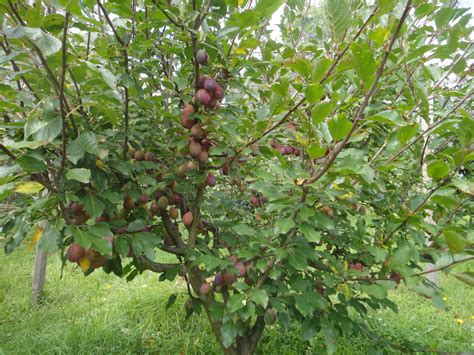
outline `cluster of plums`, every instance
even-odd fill
[[[90,248],[86,250],[77,243],[73,243],[68,247],[66,254],[67,259],[71,262],[79,263],[80,265],[81,259],[86,259],[89,261],[89,265],[88,270],[100,268],[106,264],[108,260],[105,256],[102,255],[98,252]],[[103,239],[113,243],[114,237],[104,237]]]
[[[273,139],[271,139],[269,143],[272,148],[276,149],[283,155],[291,155],[300,156],[301,154],[301,150],[288,145],[284,145],[277,142]]]
[[[68,206],[68,210],[70,221],[72,224],[77,226],[80,225],[84,224],[89,218],[89,216],[85,210],[82,204],[78,202],[71,202]]]
[[[131,148],[129,152],[132,159],[133,159],[137,161],[155,161],[155,157],[153,153],[152,152],[148,152],[144,150],[136,150],[135,148]]]
[[[251,204],[256,207],[261,207],[266,201],[265,197],[264,197],[259,194],[252,194],[250,200]]]
[[[219,100],[223,99],[224,95],[224,91],[221,85],[219,85],[215,79],[201,74],[194,83],[196,90],[194,104],[187,104],[184,106],[181,118],[181,123],[183,127],[189,129],[191,137],[189,138],[188,145],[190,155],[203,164],[207,162],[210,148],[212,145],[211,141],[207,139],[207,132],[203,129],[201,125],[192,115],[196,112],[196,108],[198,103],[202,106],[208,109],[213,109],[217,108],[219,104]],[[203,50],[199,50],[196,54],[196,60],[201,65],[208,65],[208,54]],[[186,170],[192,170],[198,167],[189,162]]]
[[[238,259],[235,255],[231,255],[229,258],[233,263],[234,268],[229,268],[223,271],[218,271],[215,275],[211,285],[211,282],[205,282],[201,284],[199,291],[200,295],[206,296],[214,285],[215,292],[219,292],[223,286],[231,287],[238,279],[244,277],[245,282],[250,285],[252,282],[252,280],[246,276],[248,269],[253,268],[253,263],[248,261],[247,265],[242,261],[238,260]]]

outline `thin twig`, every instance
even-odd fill
[[[67,11],[65,15],[65,19],[64,24],[62,42],[62,55],[61,70],[60,79],[59,98],[60,109],[62,124],[62,153],[60,167],[57,176],[59,178],[61,178],[63,172],[64,172],[66,160],[67,137],[66,126],[66,112],[62,98],[64,94],[64,85],[67,67],[67,35],[70,13]]]
[[[474,260],[474,256],[473,256],[459,260],[454,261],[449,264],[443,266],[435,269],[431,269],[426,271],[411,275],[409,276],[411,277],[420,276],[431,273],[444,270],[457,264],[459,264],[467,261]]]
[[[364,97],[364,101],[359,108],[356,115],[351,129],[341,142],[340,142],[328,156],[323,166],[311,177],[305,180],[303,184],[309,184],[313,183],[322,177],[327,172],[338,155],[349,141],[352,135],[358,126],[358,122],[360,122],[364,116],[364,111],[370,102],[373,94],[384,71],[385,66],[391,51],[411,7],[411,0],[409,0],[401,17],[386,49],[380,65],[377,70],[372,85]]]
[[[451,114],[464,104],[464,102],[470,98],[473,94],[473,91],[471,91],[462,99],[441,119],[431,125],[424,131],[414,139],[403,147],[400,151],[386,161],[388,163],[393,161],[397,158],[412,146],[420,140],[427,134],[446,120],[451,117]]]

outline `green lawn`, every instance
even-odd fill
[[[31,273],[34,256],[23,247],[11,256],[0,255],[0,353],[69,353],[80,354],[103,353],[161,353],[165,354],[190,353],[219,353],[219,349],[211,334],[204,316],[193,316],[185,322],[182,297],[166,312],[165,307],[169,295],[174,292],[184,292],[183,286],[172,282],[160,283],[156,274],[146,273],[130,282],[97,271],[87,278],[76,268],[69,264],[60,280],[60,262],[57,255],[50,258],[48,264],[46,289],[44,303],[34,311],[29,305]],[[373,311],[367,319],[378,335],[399,344],[414,340],[425,348],[454,352],[474,352],[474,290],[452,278],[442,278],[442,284],[450,311],[444,313],[432,306],[431,302],[403,288],[391,293],[391,299],[399,304],[400,310],[398,314],[388,311]],[[319,338],[310,343],[302,341],[298,326],[286,333],[276,326],[267,330],[258,351],[262,354],[283,354],[322,353],[324,348],[323,340]],[[341,339],[339,353],[344,354],[364,354],[377,348],[377,343],[364,338]],[[456,319],[462,319],[465,323],[459,324]],[[392,348],[387,353],[396,353]]]

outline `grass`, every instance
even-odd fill
[[[12,255],[6,256],[2,253],[0,257],[0,353],[49,353],[99,354],[106,353],[150,353],[171,354],[220,353],[204,315],[194,315],[186,322],[182,305],[185,297],[179,297],[177,302],[168,310],[164,310],[168,296],[176,291],[184,292],[183,287],[173,282],[159,282],[156,274],[146,273],[130,282],[102,272],[95,272],[87,278],[77,269],[69,264],[64,271],[64,276],[60,279],[60,261],[56,255],[48,260],[47,279],[44,302],[34,311],[29,304],[31,278],[34,256],[23,247]],[[443,312],[434,307],[431,302],[401,287],[390,294],[390,298],[400,305],[398,315],[390,311],[371,311],[367,318],[373,330],[379,335],[399,345],[414,340],[424,348],[453,352],[474,352],[474,290],[453,278],[444,278],[440,279],[445,292],[446,302],[451,310]],[[295,325],[289,332],[284,332],[276,325],[266,331],[258,350],[259,354],[287,354],[320,353],[324,351],[324,340],[319,336],[311,342],[303,342],[299,328]],[[362,337],[339,340],[338,354],[365,354],[378,348],[377,343]],[[465,322],[459,325],[455,319],[461,319]],[[391,349],[384,352],[392,354],[396,352]]]

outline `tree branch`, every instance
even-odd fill
[[[237,149],[235,155],[222,164],[215,168],[219,169],[228,164],[232,164],[232,163],[241,153],[243,149],[259,141],[284,123],[285,123],[292,113],[298,109],[302,104],[306,102],[306,98],[304,97],[293,106],[282,119],[263,133],[260,137],[256,138],[245,144],[243,148]],[[346,45],[342,52],[338,54],[326,72],[323,78],[318,83],[323,84],[329,77],[349,48],[351,43],[355,41],[361,34],[368,25],[378,10],[378,7],[376,6],[368,18],[364,23],[359,29],[352,39],[350,43]]]
[[[60,97],[60,85],[54,74],[48,64],[43,54],[40,49],[35,43],[30,40],[28,41],[35,51],[39,58],[42,65],[45,69],[52,83],[53,89],[59,99],[64,101],[64,104],[68,112],[71,111],[70,107],[64,94]],[[10,0],[8,2],[12,12],[20,25],[25,26],[25,22],[22,19],[16,8]],[[78,130],[74,120],[73,120],[71,116],[71,123],[73,127],[74,132],[77,137],[78,134]]]
[[[473,256],[459,260],[451,262],[451,263],[438,268],[429,270],[415,274],[409,276],[412,277],[421,276],[427,274],[435,272],[444,270],[457,264],[459,264],[467,261],[474,260],[474,256]]]
[[[335,146],[334,150],[329,154],[322,168],[317,171],[312,177],[305,180],[303,184],[309,184],[313,183],[322,177],[329,169],[336,158],[350,139],[352,135],[358,126],[358,122],[363,119],[365,109],[368,105],[382,75],[387,61],[394,44],[401,30],[403,24],[408,14],[411,7],[411,0],[409,0],[401,17],[398,23],[395,31],[388,45],[381,62],[376,72],[373,83],[368,91],[364,96],[364,100],[357,112],[351,129],[341,142]]]
[[[162,211],[161,214],[162,219],[165,229],[167,233],[173,241],[178,248],[184,248],[185,246],[184,242],[182,241],[181,236],[178,230],[171,220],[166,211]]]
[[[189,229],[189,246],[193,247],[196,245],[196,241],[199,223],[200,223],[200,203],[203,197],[205,189],[205,185],[203,184],[197,187],[196,196],[193,202],[192,208],[193,220],[191,225]]]
[[[420,140],[429,132],[438,126],[443,122],[449,118],[450,118],[451,114],[464,104],[464,102],[470,98],[473,94],[473,91],[470,91],[466,96],[457,103],[444,117],[428,127],[427,129],[414,139],[403,147],[400,151],[386,161],[386,163],[392,162],[412,146]]]
[[[127,47],[129,45],[121,38],[111,20],[105,8],[99,0],[96,1],[105,18],[112,30],[116,39],[122,47],[122,52],[124,59],[124,69],[127,75],[129,75],[129,69],[128,65],[129,63]],[[124,135],[123,154],[123,158],[125,161],[127,157],[129,136],[129,106],[130,102],[129,91],[127,87],[123,85],[125,98],[124,103]]]
[[[142,255],[137,257],[137,258],[140,263],[144,268],[153,272],[160,273],[162,273],[168,270],[179,267],[182,264],[167,264],[156,262],[149,260],[146,256]]]
[[[66,112],[63,100],[61,99],[64,95],[64,85],[67,67],[67,35],[70,12],[66,11],[63,31],[62,44],[62,54],[61,71],[59,93],[60,100],[59,98],[60,109],[62,124],[62,154],[59,171],[58,172],[57,177],[60,178],[65,169],[66,157],[67,136],[66,127]]]

